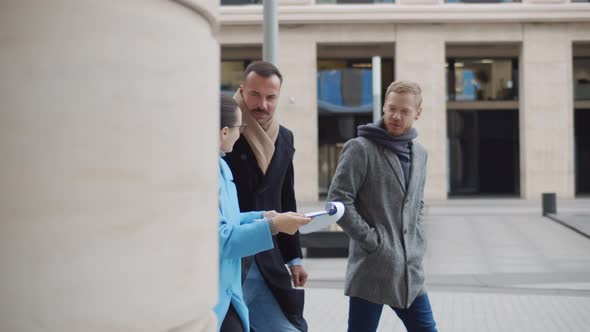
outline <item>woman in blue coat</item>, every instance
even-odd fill
[[[248,310],[243,298],[241,282],[241,258],[255,254],[273,247],[272,236],[279,232],[294,234],[300,226],[308,223],[310,219],[298,214],[290,212],[280,214],[275,211],[241,213],[239,209],[238,197],[231,170],[224,160],[220,156],[219,194],[219,251],[220,255],[219,268],[219,301],[214,310],[218,318],[218,331],[225,332],[249,332]],[[220,152],[221,156],[232,151],[233,146],[246,126],[242,122],[242,115],[236,103],[231,97],[222,95],[220,102]]]

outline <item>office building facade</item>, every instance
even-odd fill
[[[282,123],[294,131],[296,140],[296,187],[298,198],[303,201],[317,201],[326,193],[344,142],[356,135],[356,126],[372,121],[372,59],[380,57],[381,99],[388,84],[395,79],[415,80],[424,88],[423,116],[416,124],[421,142],[429,151],[429,163],[426,198],[442,200],[454,197],[492,197],[503,196],[536,199],[544,192],[556,192],[558,197],[569,198],[590,193],[590,142],[583,125],[590,120],[590,3],[564,0],[478,1],[401,0],[397,1],[326,0],[279,0],[278,66],[285,77],[278,113]],[[262,58],[262,6],[255,1],[227,0],[220,6],[221,81],[222,89],[232,91],[239,86],[242,70],[250,62]]]

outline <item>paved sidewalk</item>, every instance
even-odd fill
[[[551,219],[573,230],[590,239],[590,213],[559,213],[555,215],[552,214],[548,215]]]
[[[564,332],[568,331],[575,332],[589,331],[590,322],[590,297],[538,295],[451,292],[450,292],[431,291],[429,294],[439,331],[464,332],[498,332],[502,331],[529,332]],[[346,331],[346,324],[348,308],[347,299],[339,289],[323,289],[307,288],[305,313],[311,332],[320,331]],[[389,307],[384,307],[378,331],[383,332],[400,332],[406,330]]]
[[[429,250],[425,262],[429,293],[440,331],[590,331],[590,240],[551,220],[540,216],[540,202],[515,200],[455,200],[431,203],[427,208],[427,223]],[[307,286],[306,315],[311,331],[346,331],[347,300],[342,291],[346,259],[305,259],[310,278]],[[378,331],[406,331],[393,312],[385,308]],[[580,214],[590,212],[590,200],[571,200],[557,206],[561,211]]]

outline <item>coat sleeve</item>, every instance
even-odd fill
[[[229,223],[225,215],[223,215],[220,204],[219,213],[219,234],[220,256],[223,259],[231,259],[240,258],[253,255],[259,252],[273,248],[273,240],[268,222],[264,219],[258,221],[250,220],[246,223],[238,225]],[[260,216],[260,212],[254,213],[240,214],[247,216],[257,214],[257,220]]]
[[[262,216],[263,212],[261,211],[253,211],[251,212],[246,212],[240,213],[240,224],[248,224],[255,221],[262,219],[264,218]]]
[[[328,201],[337,201],[343,203],[345,210],[343,217],[338,222],[348,236],[359,243],[366,251],[371,252],[377,249],[379,242],[379,237],[376,228],[367,223],[359,213],[355,205],[359,191],[363,185],[367,176],[368,158],[365,148],[357,141],[353,139],[347,142],[342,151],[337,168],[330,187],[328,195]]]
[[[300,242],[300,235],[298,230],[294,235],[284,234],[286,233],[280,233],[276,235],[277,245],[282,255],[284,262],[286,263],[296,258],[303,258]],[[294,189],[294,170],[293,163],[292,160],[289,164],[285,177],[281,191],[281,202],[282,212],[297,211],[296,201]],[[291,138],[291,145],[292,143],[292,136]]]

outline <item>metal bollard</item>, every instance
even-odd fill
[[[542,193],[542,215],[545,216],[548,214],[556,214],[556,193]]]

